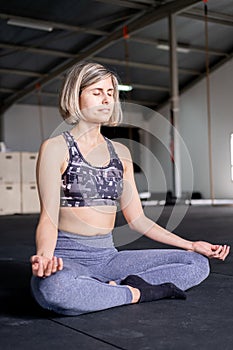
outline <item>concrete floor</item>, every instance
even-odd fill
[[[29,283],[31,274],[30,269],[29,258],[34,252],[34,232],[38,219],[38,215],[16,215],[14,216],[0,216],[1,231],[0,236],[0,274],[1,278],[0,297],[0,348],[5,350],[12,349],[29,349],[33,350],[50,349],[64,349],[107,350],[120,349],[131,350],[214,349],[231,350],[233,346],[233,256],[232,252],[225,262],[211,260],[211,273],[208,279],[199,286],[188,291],[186,300],[163,300],[155,302],[119,307],[76,317],[63,317],[41,310],[35,303],[30,294]],[[175,228],[175,232],[186,238],[193,240],[206,240],[215,243],[230,244],[233,248],[233,206],[191,206],[181,209],[187,211],[179,225]],[[166,247],[143,237],[133,236],[119,214],[117,221],[116,241],[120,249],[138,249]],[[158,221],[161,225],[166,226],[172,214],[172,207],[165,207],[163,211],[157,207],[144,208],[148,216]],[[127,237],[124,243],[121,238],[117,240],[117,234]],[[177,212],[175,217],[180,216]]]

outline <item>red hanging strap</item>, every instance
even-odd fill
[[[41,84],[40,83],[36,83],[35,86],[36,90],[40,90],[41,88]]]
[[[204,6],[204,13],[206,17],[208,13],[208,9],[207,6],[208,0],[203,0]]]
[[[123,37],[124,39],[128,39],[129,37],[128,26],[124,26],[123,29]]]

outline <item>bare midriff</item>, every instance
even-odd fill
[[[60,208],[59,219],[59,223],[58,227],[60,230],[81,235],[88,236],[103,235],[108,233],[113,230],[115,222],[117,206],[94,206],[92,207],[70,207]]]

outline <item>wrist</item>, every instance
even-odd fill
[[[42,251],[37,251],[36,255],[37,255],[44,258],[51,259],[52,259],[53,255],[51,253]]]
[[[187,241],[187,246],[186,250],[189,251],[195,252],[193,251],[195,251],[194,248],[193,242],[189,241]]]

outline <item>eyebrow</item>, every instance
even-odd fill
[[[88,91],[98,90],[102,91],[105,89],[101,88],[96,87],[96,88],[91,89]],[[108,91],[114,91],[114,88],[110,88],[108,89],[106,90]]]

